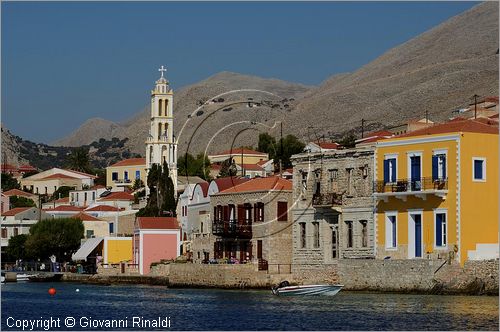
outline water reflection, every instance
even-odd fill
[[[90,316],[95,319],[122,319],[126,317],[141,316],[152,319],[161,316],[171,316],[172,329],[179,330],[498,330],[498,297],[448,296],[359,293],[340,292],[336,297],[273,297],[269,291],[241,291],[189,289],[170,289],[159,286],[129,286],[125,285],[105,286],[60,283],[56,285],[58,295],[51,297],[46,293],[50,285],[29,283],[2,285],[2,329],[6,328],[5,319],[10,316],[22,319],[44,316],[73,317]]]

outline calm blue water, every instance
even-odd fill
[[[170,330],[499,330],[498,297],[444,296],[359,293],[341,291],[336,297],[273,297],[269,291],[240,291],[201,289],[169,289],[159,286],[127,285],[102,286],[71,283],[54,283],[58,293],[52,298],[48,293],[49,284],[39,283],[1,284],[2,304],[2,330],[8,330],[7,317],[18,319],[60,318],[61,330],[84,329],[78,325],[81,317],[96,320],[128,318],[128,329],[132,331],[132,316],[142,316],[147,319],[170,317]],[[68,315],[76,319],[76,328],[66,328],[63,321]],[[101,328],[84,328],[88,330],[98,330]],[[150,331],[154,328],[143,328]]]

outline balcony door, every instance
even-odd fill
[[[421,156],[419,155],[411,155],[410,158],[410,171],[409,169],[410,177],[411,191],[420,191],[422,188],[421,183]]]

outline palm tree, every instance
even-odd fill
[[[85,172],[89,173],[91,171],[89,153],[88,155],[88,150],[82,147],[78,147],[78,148],[73,149],[67,160],[69,168],[76,171]]]

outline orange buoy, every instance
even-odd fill
[[[50,287],[48,291],[49,295],[54,296],[56,293],[56,289],[52,287],[51,289]]]

